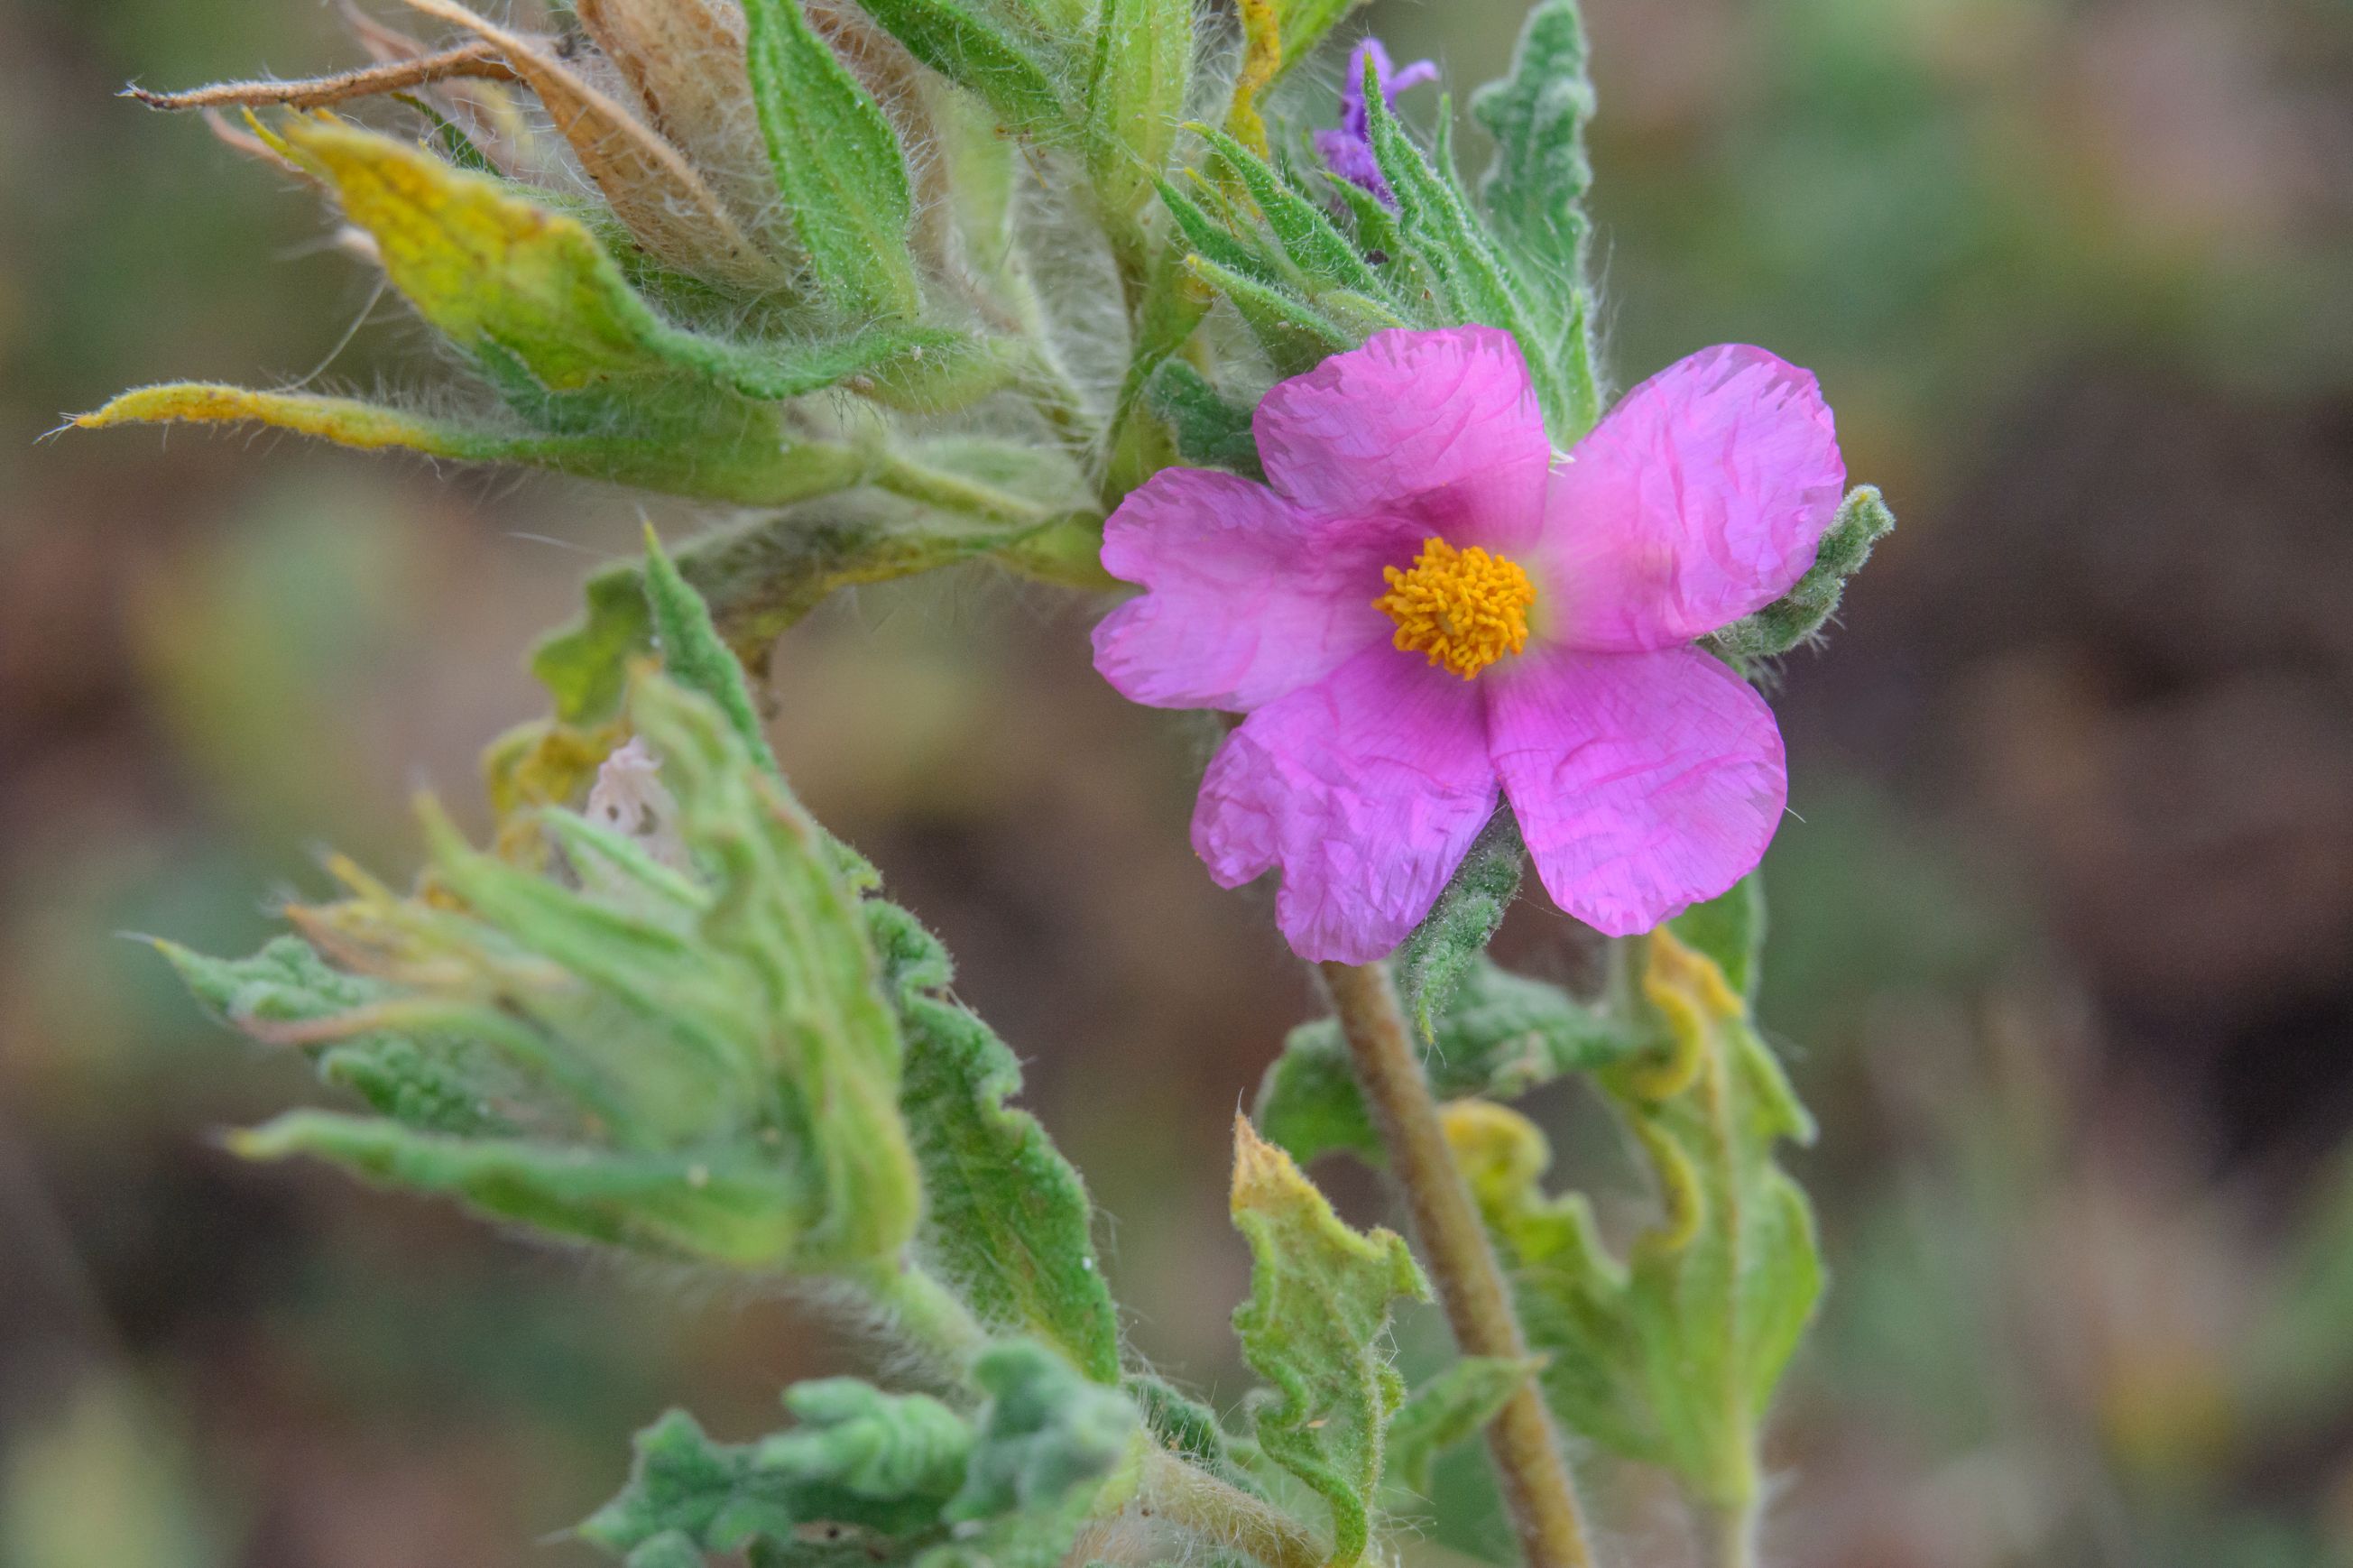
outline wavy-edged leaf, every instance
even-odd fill
[[[1578,0],[1546,0],[1529,12],[1507,76],[1479,89],[1470,100],[1471,114],[1494,138],[1495,153],[1478,187],[1482,205],[1501,238],[1518,258],[1535,304],[1546,324],[1546,342],[1537,347],[1557,364],[1570,401],[1562,412],[1564,439],[1583,433],[1599,416],[1593,328],[1594,304],[1586,265],[1591,228],[1582,205],[1593,176],[1583,137],[1596,103],[1588,71],[1588,51]]]
[[[438,1071],[419,1110],[391,1105],[396,1121],[299,1112],[249,1135],[242,1146],[258,1156],[315,1152],[387,1184],[456,1195],[481,1211],[567,1237],[757,1270],[849,1268],[897,1257],[912,1238],[921,1201],[919,1176],[898,1112],[900,1038],[868,937],[856,874],[712,700],[649,673],[634,686],[628,718],[659,763],[682,866],[667,863],[619,829],[556,811],[545,817],[571,877],[473,850],[436,811],[425,812],[432,864],[425,892],[409,899],[340,865],[353,895],[341,903],[289,911],[299,931],[351,981],[337,990],[312,966],[197,972],[202,992],[262,1038],[333,1048],[404,1038]],[[449,1085],[481,1095],[497,1125],[454,1126],[437,1098]]]
[[[1510,1100],[1566,1073],[1603,1069],[1650,1047],[1649,1035],[1574,998],[1557,986],[1510,973],[1481,956],[1434,1016],[1434,1030],[1424,1047],[1424,1064],[1436,1095],[1447,1099],[1473,1095]],[[1261,1085],[1254,1115],[1265,1136],[1303,1163],[1338,1150],[1377,1163],[1384,1157],[1335,1019],[1324,1018],[1293,1028]]]
[[[1409,1394],[1389,1426],[1386,1484],[1393,1494],[1409,1501],[1429,1498],[1435,1464],[1442,1450],[1477,1436],[1544,1364],[1542,1357],[1518,1359],[1470,1356],[1460,1358]]]
[[[993,1331],[1031,1333],[1053,1345],[1097,1383],[1116,1384],[1120,1376],[1117,1315],[1092,1244],[1092,1205],[1082,1180],[1032,1115],[1006,1104],[1022,1087],[1018,1058],[974,1013],[949,999],[952,968],[944,949],[905,910],[877,899],[867,905],[906,1042],[901,1104],[924,1176],[926,1208],[916,1245],[923,1259]]]
[[[796,0],[746,0],[749,79],[777,185],[821,293],[847,315],[911,318],[921,310],[922,298],[907,241],[913,204],[907,168],[896,132],[880,107],[808,24]]]
[[[1343,1568],[1360,1558],[1369,1539],[1368,1510],[1383,1474],[1384,1434],[1404,1394],[1403,1382],[1389,1363],[1386,1339],[1394,1301],[1428,1299],[1428,1287],[1403,1238],[1384,1229],[1363,1234],[1348,1228],[1288,1156],[1238,1116],[1231,1208],[1234,1223],[1249,1241],[1254,1259],[1251,1298],[1235,1312],[1235,1326],[1250,1366],[1275,1386],[1276,1395],[1258,1415],[1258,1439],[1267,1454],[1324,1499],[1332,1510],[1335,1542],[1332,1563]]]
[[[1541,1132],[1515,1112],[1482,1100],[1461,1101],[1445,1109],[1448,1132],[1508,1268],[1532,1347],[1552,1357],[1541,1379],[1549,1404],[1568,1428],[1623,1455],[1670,1468],[1704,1505],[1739,1516],[1758,1496],[1757,1440],[1771,1394],[1819,1297],[1822,1272],[1808,1200],[1774,1159],[1780,1140],[1810,1138],[1811,1124],[1719,966],[1664,928],[1651,936],[1644,994],[1667,1035],[1664,1054],[1626,1062],[1599,1074],[1599,1080],[1634,1131],[1656,1173],[1663,1215],[1621,1265],[1601,1247],[1583,1196],[1546,1197],[1539,1184],[1550,1155]]]
[[[1667,922],[1679,941],[1718,965],[1726,983],[1746,1000],[1754,1003],[1760,973],[1761,954],[1768,925],[1761,874],[1752,873],[1719,897],[1691,908]]]

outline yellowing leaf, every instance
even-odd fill
[[[1389,1363],[1385,1341],[1393,1300],[1428,1299],[1428,1287],[1403,1238],[1383,1228],[1364,1235],[1348,1227],[1284,1152],[1261,1139],[1245,1118],[1238,1117],[1230,1213],[1253,1252],[1252,1294],[1233,1320],[1249,1362],[1277,1391],[1278,1398],[1259,1414],[1257,1433],[1264,1451],[1326,1500],[1335,1520],[1332,1563],[1344,1567],[1360,1557],[1369,1538],[1368,1506],[1382,1476],[1384,1431],[1405,1394],[1403,1382]]]
[[[1540,1184],[1551,1155],[1541,1131],[1512,1110],[1475,1100],[1447,1108],[1446,1130],[1510,1271],[1531,1345],[1552,1357],[1540,1380],[1549,1404],[1568,1428],[1622,1455],[1671,1468],[1701,1503],[1737,1520],[1757,1505],[1757,1437],[1771,1394],[1819,1297],[1821,1277],[1811,1212],[1802,1193],[1773,1160],[1779,1140],[1810,1138],[1812,1126],[1718,964],[1664,928],[1651,934],[1643,992],[1667,1038],[1664,1053],[1604,1068],[1595,1076],[1634,1132],[1654,1168],[1662,1214],[1621,1265],[1602,1249],[1583,1196],[1546,1197]]]
[[[375,238],[387,275],[428,321],[469,352],[491,342],[516,358],[550,391],[575,390],[609,375],[665,368],[661,348],[672,332],[633,291],[593,237],[575,219],[522,198],[507,183],[456,170],[418,147],[330,120],[297,121],[283,132],[284,143],[332,184],[349,218]]]
[[[261,423],[366,450],[405,448],[452,459],[526,463],[616,482],[751,505],[777,505],[849,488],[866,477],[868,460],[849,447],[819,443],[786,445],[771,424],[755,423],[713,437],[511,434],[470,428],[348,398],[265,392],[209,384],[172,384],[128,392],[73,421],[80,428],[101,428],[127,423]]]

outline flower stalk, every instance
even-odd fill
[[[1465,1355],[1520,1360],[1530,1353],[1498,1262],[1446,1135],[1393,984],[1380,964],[1320,963],[1365,1100],[1407,1198],[1426,1264],[1461,1351]],[[1504,1501],[1528,1568],[1588,1568],[1593,1560],[1572,1479],[1556,1431],[1533,1382],[1523,1384],[1486,1429]]]

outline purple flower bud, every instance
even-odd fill
[[[1394,207],[1397,202],[1379,168],[1371,145],[1368,110],[1364,86],[1366,65],[1369,60],[1385,103],[1393,110],[1397,94],[1408,88],[1438,79],[1435,62],[1424,58],[1398,70],[1382,42],[1368,36],[1353,49],[1342,88],[1341,125],[1316,132],[1313,140],[1317,152],[1333,174],[1371,193],[1386,205]]]

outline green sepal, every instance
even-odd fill
[[[1839,607],[1846,581],[1865,564],[1875,544],[1892,531],[1896,522],[1876,487],[1862,486],[1848,493],[1820,544],[1814,563],[1786,595],[1767,606],[1708,636],[1703,642],[1736,664],[1780,656],[1817,637]]]
[[[1279,376],[1287,378],[1305,374],[1326,358],[1359,345],[1365,333],[1352,331],[1284,286],[1270,284],[1198,254],[1187,257],[1187,266],[1201,280],[1226,297],[1233,305]]]
[[[1567,1073],[1599,1070],[1649,1049],[1653,1039],[1647,1031],[1577,1000],[1556,985],[1510,973],[1481,956],[1434,1017],[1423,1060],[1435,1094],[1443,1100],[1475,1095],[1507,1100]],[[1386,1157],[1357,1084],[1337,1021],[1326,1017],[1295,1027],[1261,1084],[1254,1116],[1264,1135],[1303,1163],[1343,1150],[1376,1163]]]
[[[1390,961],[1402,1004],[1425,1042],[1432,1038],[1436,1017],[1454,990],[1483,955],[1518,893],[1525,869],[1525,846],[1515,817],[1507,805],[1500,808],[1473,841],[1430,912],[1397,949]]]
[[[1718,965],[1662,928],[1651,935],[1642,995],[1660,1023],[1662,1048],[1600,1072],[1596,1079],[1650,1159],[1663,1215],[1620,1263],[1602,1247],[1584,1196],[1546,1197],[1540,1183],[1551,1156],[1542,1134],[1519,1113],[1484,1100],[1461,1100],[1445,1108],[1446,1129],[1509,1272],[1532,1348],[1551,1357],[1540,1381],[1551,1407],[1568,1429],[1620,1455],[1669,1468],[1702,1506],[1737,1518],[1759,1497],[1758,1440],[1771,1395],[1819,1298],[1823,1278],[1811,1210],[1801,1190],[1774,1161],[1780,1140],[1810,1141],[1813,1127]]]
[[[1404,1394],[1403,1381],[1389,1362],[1387,1339],[1393,1302],[1428,1300],[1429,1289],[1403,1238],[1385,1229],[1361,1234],[1345,1226],[1291,1159],[1238,1116],[1230,1213],[1253,1253],[1251,1296],[1233,1318],[1248,1362],[1276,1391],[1258,1412],[1256,1436],[1266,1455],[1324,1499],[1332,1512],[1335,1568],[1356,1563],[1369,1541],[1369,1513],[1382,1477],[1385,1432]]]
[[[885,318],[915,316],[923,302],[906,238],[913,207],[905,159],[889,118],[804,18],[797,0],[746,0],[747,73],[778,190],[821,294],[845,315]]]
[[[1322,206],[1294,187],[1269,163],[1226,133],[1207,126],[1195,126],[1213,153],[1242,184],[1271,237],[1297,272],[1312,285],[1338,288],[1377,297],[1384,291],[1384,282],[1353,244],[1335,226]]]
[[[1262,483],[1264,473],[1252,429],[1252,410],[1227,399],[1198,371],[1183,360],[1164,361],[1145,388],[1145,405],[1168,426],[1178,455],[1187,464],[1224,468]]]
[[[1427,1500],[1431,1490],[1435,1463],[1443,1450],[1479,1434],[1546,1363],[1540,1356],[1518,1359],[1464,1356],[1411,1391],[1390,1423],[1386,1488],[1401,1504]]]

